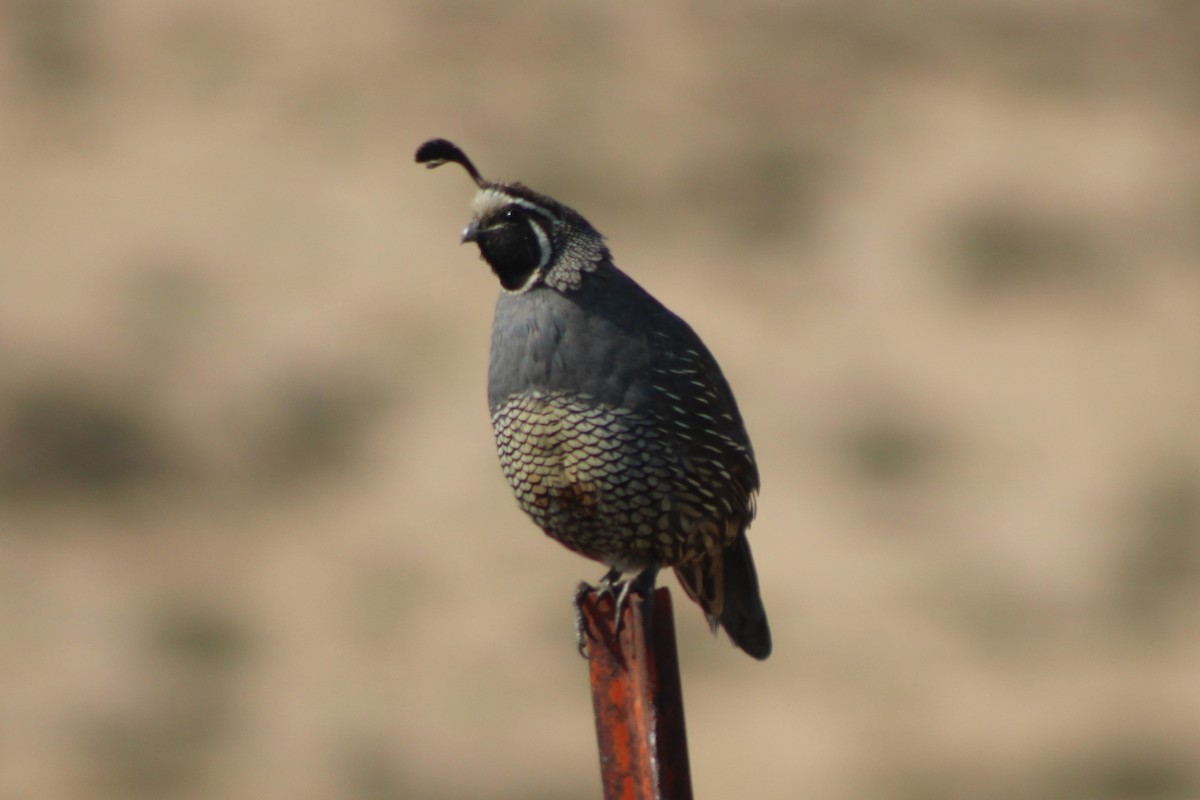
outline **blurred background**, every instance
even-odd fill
[[[764,485],[752,538],[776,641],[774,657],[760,665],[709,634],[699,611],[674,587],[694,780],[699,798],[947,799],[1200,798],[1200,24],[1196,3],[1040,0],[591,3],[587,2],[10,0],[0,7],[0,798],[79,798],[597,798],[600,790],[586,668],[575,652],[569,599],[576,582],[604,571],[546,540],[516,508],[496,464],[484,396],[494,279],[473,248],[457,245],[474,189],[462,171],[425,172],[412,162],[417,145],[435,135],[461,143],[488,177],[520,180],[577,208],[608,236],[619,264],[694,325],[725,366],[756,444]]]

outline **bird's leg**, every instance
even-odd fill
[[[577,585],[573,600],[573,605],[575,613],[575,634],[577,645],[577,649],[581,657],[588,658],[586,650],[588,635],[582,605],[584,598],[594,588],[584,580]]]
[[[573,600],[573,604],[575,612],[575,631],[578,651],[582,657],[586,658],[587,634],[587,629],[582,607],[583,600],[588,593],[596,591],[598,596],[606,594],[612,595],[614,590],[614,584],[618,583],[622,573],[618,568],[611,568],[600,580],[597,586],[593,586],[582,580],[577,586]],[[620,598],[618,598],[618,613],[617,618],[619,623]],[[619,597],[623,598],[623,594]]]
[[[657,574],[660,568],[659,563],[652,563],[632,578],[624,581],[620,580],[623,571],[614,567],[603,576],[595,587],[583,582],[578,585],[574,598],[576,640],[580,655],[586,658],[587,631],[582,608],[583,598],[594,589],[598,596],[606,595],[615,596],[614,609],[614,633],[619,635],[621,626],[623,609],[631,590],[635,589],[643,596],[643,616],[647,629],[650,624],[653,608],[653,598]]]
[[[599,595],[612,595],[616,586],[622,583],[621,578],[623,571],[616,567],[611,567],[599,581],[597,587]]]
[[[643,598],[643,605],[642,609],[644,624],[648,631],[653,615],[653,604],[656,580],[660,565],[656,561],[645,568],[632,579],[626,582],[617,603],[617,619],[619,628],[621,604],[631,588],[636,588]]]

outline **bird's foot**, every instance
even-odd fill
[[[583,658],[588,658],[587,645],[589,637],[582,605],[585,597],[594,590],[598,597],[613,594],[614,586],[620,582],[621,571],[613,567],[602,577],[595,587],[583,580],[578,584],[573,599],[573,605],[575,612],[575,633],[578,652]],[[618,607],[617,622],[620,618],[618,597]]]
[[[595,587],[583,581],[577,586],[573,602],[575,613],[575,632],[578,651],[582,657],[587,658],[587,647],[588,633],[582,607],[583,600],[588,593],[595,591],[598,597],[606,595],[614,598],[614,635],[620,635],[623,608],[631,590],[636,588],[643,598],[643,616],[648,627],[652,615],[654,588],[659,567],[656,563],[640,571],[633,579],[621,580],[622,571],[616,568],[610,569],[600,580]]]

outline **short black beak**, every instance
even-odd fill
[[[477,241],[480,231],[476,223],[473,221],[462,231],[461,243],[473,242]]]

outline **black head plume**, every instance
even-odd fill
[[[460,148],[448,140],[441,138],[436,138],[427,141],[420,146],[416,154],[416,162],[425,164],[430,170],[448,162],[458,163],[465,169],[480,188],[486,188],[489,184],[483,178],[472,162]]]

